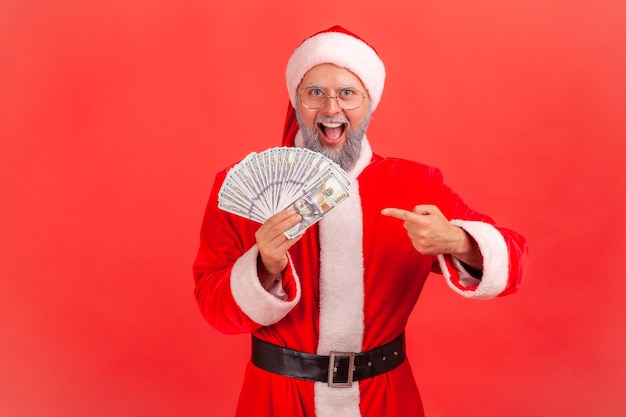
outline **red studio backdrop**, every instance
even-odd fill
[[[437,275],[430,278],[407,329],[409,352],[428,416],[626,416],[626,269],[624,265],[626,219],[626,4],[621,0],[406,1],[276,2],[189,0],[60,1],[2,0],[0,4],[0,415],[6,417],[233,416],[249,348],[249,335],[220,335],[203,320],[194,301],[192,271],[202,214],[216,172],[251,152],[279,145],[287,96],[283,73],[289,54],[307,35],[339,23],[373,44],[387,65],[387,85],[367,136],[377,154],[399,156],[441,167],[448,183],[472,206],[527,236],[531,260],[525,283],[519,294],[487,302],[461,299]]]

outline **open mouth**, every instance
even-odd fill
[[[335,144],[340,142],[344,135],[346,128],[346,124],[339,122],[324,122],[318,124],[318,128],[322,135],[324,140],[329,144]]]

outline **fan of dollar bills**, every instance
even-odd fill
[[[318,221],[332,209],[349,196],[350,181],[341,167],[323,155],[305,148],[277,147],[258,153],[253,152],[229,170],[218,194],[218,207],[225,211],[262,223],[277,212],[291,207],[302,216],[302,221],[284,233],[289,239],[300,235],[310,226]]]

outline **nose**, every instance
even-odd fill
[[[323,108],[324,113],[327,114],[336,114],[342,111],[341,107],[339,105],[337,96],[327,96],[327,99],[325,104]]]

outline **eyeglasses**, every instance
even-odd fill
[[[326,104],[328,99],[336,99],[338,106],[345,110],[353,110],[359,108],[363,103],[365,99],[365,95],[360,91],[354,88],[346,88],[340,89],[336,96],[330,96],[322,89],[318,87],[308,87],[300,91],[299,98],[304,107],[311,109],[322,109]]]

